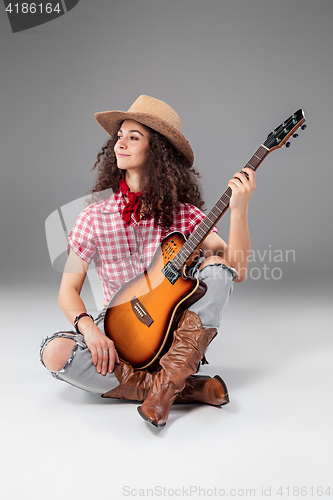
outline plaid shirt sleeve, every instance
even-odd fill
[[[89,212],[89,206],[86,209],[82,211],[77,220],[73,228],[70,232],[68,238],[67,253],[69,254],[70,248],[74,251],[77,256],[88,263],[91,262],[96,253],[96,246],[94,240],[94,227],[93,220]]]

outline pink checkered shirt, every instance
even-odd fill
[[[145,216],[138,223],[132,214],[130,224],[124,223],[121,214],[125,206],[125,201],[121,192],[117,191],[107,199],[95,202],[82,211],[68,237],[68,254],[70,248],[83,260],[89,263],[93,260],[98,275],[102,282],[105,302],[107,304],[122,285],[144,271],[149,265],[158,247],[167,234],[163,228],[157,225],[153,217]],[[192,233],[205,216],[202,211],[193,205],[181,202],[179,211],[174,215],[174,221],[168,232],[179,231],[185,234]],[[218,231],[215,227],[212,231]]]

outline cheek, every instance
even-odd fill
[[[142,157],[144,157],[145,158],[147,154],[147,148],[142,148],[141,153]]]
[[[146,157],[148,152],[148,144],[144,144],[146,145],[142,146],[141,152],[142,156]]]
[[[145,146],[141,145],[138,145],[133,148],[132,149],[133,153],[134,153],[142,158],[143,157],[147,156],[146,155],[147,148]]]

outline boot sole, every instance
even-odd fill
[[[140,415],[143,419],[144,420],[148,423],[152,425],[157,428],[161,428],[165,426],[166,424],[166,422],[162,424],[158,424],[154,421],[148,418],[143,412],[141,408],[141,406],[137,407],[137,410]]]

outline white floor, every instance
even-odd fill
[[[210,363],[202,373],[220,374],[227,383],[231,398],[231,403],[221,409],[207,406],[173,406],[167,427],[159,431],[143,422],[136,410],[137,404],[101,399],[53,379],[39,363],[38,352],[41,338],[65,325],[61,312],[56,305],[56,288],[22,290],[23,304],[13,290],[7,289],[1,300],[6,325],[1,334],[2,369],[1,382],[1,466],[0,497],[6,500],[73,500],[176,497],[199,499],[210,497],[259,498],[270,496],[276,499],[297,498],[326,499],[333,495],[333,384],[332,285],[310,280],[302,282],[248,282],[236,288],[225,316],[224,327],[209,349],[208,356]]]

